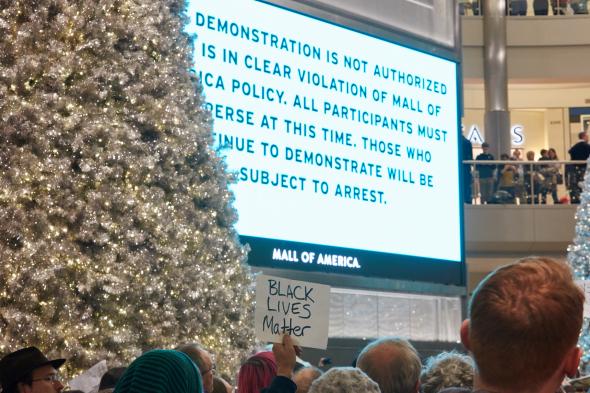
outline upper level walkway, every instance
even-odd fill
[[[468,257],[482,254],[499,256],[516,253],[539,253],[554,252],[564,255],[575,234],[575,214],[579,205],[570,203],[573,195],[575,203],[581,192],[585,161],[523,161],[506,160],[502,161],[464,161],[464,168],[472,177],[473,204],[465,204],[465,230],[466,250]]]

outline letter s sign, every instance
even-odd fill
[[[519,146],[523,144],[525,140],[524,132],[524,128],[522,125],[516,124],[518,125],[513,125],[511,128],[511,133],[512,145],[515,146]]]

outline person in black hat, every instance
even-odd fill
[[[35,347],[29,347],[10,353],[0,360],[0,383],[2,387],[2,393],[59,393],[64,389],[64,385],[60,381],[57,371],[64,363],[65,359],[48,360],[40,350]]]

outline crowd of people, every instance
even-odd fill
[[[515,392],[556,393],[565,378],[576,376],[581,353],[577,343],[583,320],[584,294],[574,281],[568,265],[551,259],[530,257],[497,269],[481,282],[471,297],[467,320],[463,322],[460,332],[461,341],[470,355],[454,352],[444,353],[428,359],[423,364],[418,352],[406,339],[395,337],[380,338],[362,349],[350,367],[333,367],[325,373],[317,368],[300,364],[301,351],[287,335],[269,351],[257,352],[244,362],[237,373],[236,386],[216,375],[211,353],[197,344],[183,344],[172,350],[155,349],[142,354],[127,367],[109,370],[102,379],[99,393],[231,393],[420,393]],[[0,360],[0,381],[3,393],[58,393],[65,390],[58,373],[66,359],[49,359],[34,346],[9,353]]]
[[[469,165],[465,165],[465,187],[470,188],[464,192],[467,203],[471,203],[473,196],[479,195],[481,204],[496,203],[546,204],[550,201],[554,204],[570,202],[574,204],[580,203],[581,188],[580,183],[583,179],[586,169],[586,164],[567,164],[563,169],[561,164],[552,161],[560,161],[556,149],[552,148],[540,150],[540,157],[536,161],[536,153],[532,151],[526,151],[526,160],[522,159],[521,149],[514,149],[512,155],[504,154],[500,155],[500,161],[513,161],[508,163],[498,164],[486,164],[485,161],[494,161],[495,157],[489,152],[490,144],[483,142],[482,147],[483,152],[476,156],[475,160],[480,162],[473,167]],[[590,155],[590,146],[587,132],[580,132],[579,136],[580,140],[569,149],[570,160],[577,161],[586,161]],[[569,192],[569,197],[558,197],[558,185],[564,185]],[[470,144],[463,149],[467,149],[464,159],[473,160]]]
[[[534,0],[532,4],[532,10],[535,16],[544,16],[548,15],[551,8],[553,15],[565,15],[569,13],[576,14],[588,14],[588,0]],[[523,16],[527,15],[528,7],[528,0],[506,0],[505,8],[507,15],[518,16]],[[472,15],[483,15],[484,0],[464,0],[459,3],[459,6],[461,15],[465,15],[470,8]]]

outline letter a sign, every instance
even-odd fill
[[[467,138],[471,143],[476,145],[480,145],[485,142],[484,141],[484,140],[477,124],[473,124],[470,128]]]

